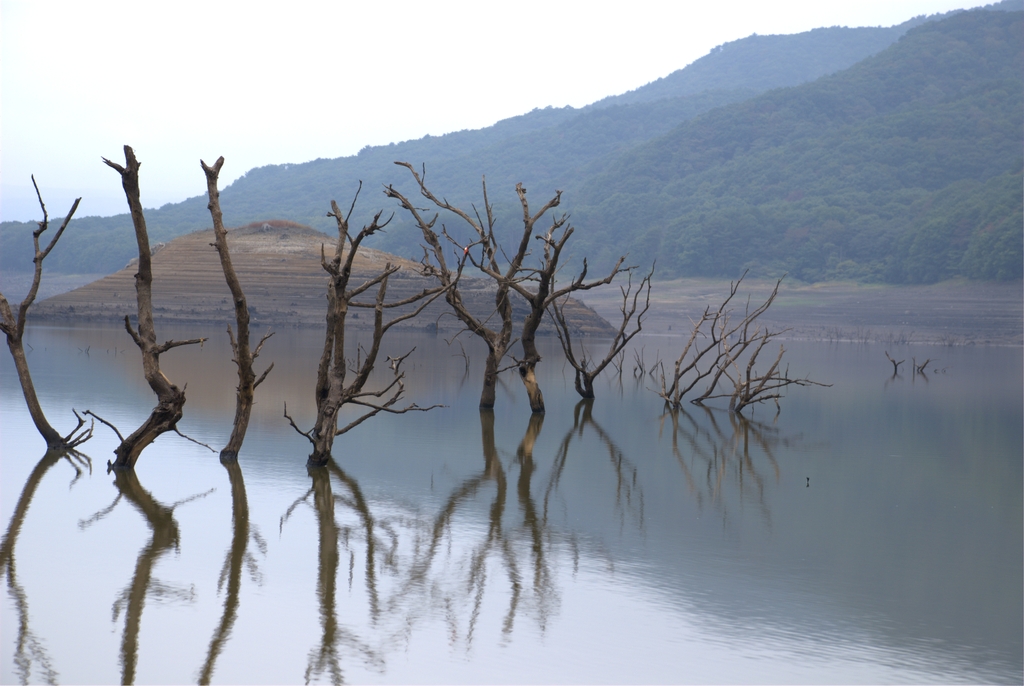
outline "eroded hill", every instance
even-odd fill
[[[271,325],[278,327],[322,327],[326,312],[326,276],[321,266],[321,249],[328,260],[335,254],[332,238],[309,227],[285,221],[267,221],[229,230],[229,243],[233,263],[246,294],[254,326]],[[185,235],[153,250],[154,316],[159,321],[185,323],[233,323],[234,313],[216,250],[212,246],[214,239],[212,228]],[[121,270],[89,284],[38,303],[32,310],[33,318],[81,321],[120,321],[135,314],[134,261]],[[421,276],[419,263],[375,250],[361,248],[354,263],[355,281],[378,274],[388,262],[402,268],[389,279],[388,300],[399,300],[434,285],[432,280]],[[477,317],[486,318],[494,311],[494,287],[488,279],[468,278],[461,282],[463,297]],[[453,333],[462,327],[439,298],[418,317],[406,323],[404,327]],[[575,327],[585,335],[613,335],[609,323],[578,301],[571,301],[565,310]],[[371,310],[356,311],[349,316],[349,325],[365,329],[372,325]],[[525,312],[522,304],[514,304],[515,322],[521,322]]]

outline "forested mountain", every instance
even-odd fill
[[[893,27],[821,28],[794,35],[754,35],[718,46],[707,55],[697,60],[687,67],[635,90],[605,98],[589,106],[593,108],[652,101],[663,98],[689,95],[722,88],[722,83],[728,83],[730,88],[760,91],[781,87],[798,85],[847,68],[861,60],[886,48],[911,28],[931,20],[923,15]]]
[[[358,208],[367,216],[386,204],[379,191],[384,182],[409,189],[407,175],[391,163],[397,159],[426,165],[428,185],[455,203],[480,202],[480,178],[486,173],[490,198],[505,229],[515,230],[518,214],[513,185],[522,180],[536,203],[547,199],[557,187],[564,190],[562,209],[573,214],[575,255],[587,254],[599,267],[626,250],[632,263],[648,263],[657,255],[660,275],[700,274],[734,276],[745,266],[765,275],[788,271],[801,279],[852,278],[901,282],[934,280],[960,274],[976,278],[1019,278],[1021,209],[1021,13],[968,12],[935,22],[921,17],[894,28],[827,28],[790,36],[753,36],[721,46],[684,69],[641,88],[585,107],[537,110],[482,129],[363,149],[357,156],[253,169],[221,192],[225,217],[234,224],[280,217],[329,230],[325,214],[330,198],[346,203],[361,179],[365,186]],[[64,272],[114,271],[131,258],[130,218],[78,218],[46,265]],[[209,225],[205,198],[199,197],[146,213],[154,242]],[[30,224],[0,225],[0,269],[30,269]],[[419,253],[417,234],[396,215],[396,224],[372,246],[412,257]]]
[[[586,228],[575,247],[600,265],[626,248],[642,264],[658,256],[661,274],[732,276],[744,268],[771,275],[787,271],[804,280],[852,278],[898,282],[927,282],[959,275],[981,278],[1020,278],[1022,261],[1021,242],[1024,13],[969,12],[913,29],[896,44],[846,71],[798,87],[776,90],[684,123],[672,132],[624,154],[599,175],[568,189],[575,202],[574,221]],[[986,254],[998,245],[1000,255]]]

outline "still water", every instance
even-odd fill
[[[6,353],[0,363],[0,492],[5,533],[0,678],[4,682],[138,683],[453,682],[575,683],[1021,682],[1024,678],[1022,483],[1022,357],[1020,348],[896,348],[896,359],[935,357],[926,376],[893,376],[881,346],[787,343],[791,372],[835,384],[830,388],[794,389],[776,410],[761,406],[746,422],[718,409],[665,413],[649,379],[602,377],[592,405],[579,403],[560,352],[550,347],[540,368],[548,413],[534,419],[518,379],[507,376],[494,414],[477,411],[483,353],[467,340],[470,365],[441,339],[394,337],[389,352],[418,348],[408,361],[407,401],[447,406],[430,412],[376,417],[338,440],[331,468],[307,472],[308,443],[282,419],[282,403],[304,428],[313,422],[312,388],[319,345],[315,331],[284,331],[270,340],[261,361],[277,365],[261,388],[238,468],[227,469],[205,447],[165,434],[141,456],[134,476],[105,473],[117,437],[103,426],[85,447],[92,466],[44,458]],[[142,422],[153,404],[135,348],[120,329],[36,328],[27,337],[34,377],[47,416],[60,430],[72,428],[70,408],[91,409],[128,432]],[[188,383],[183,433],[219,449],[229,436],[235,380],[223,332],[211,331],[209,344],[164,354],[164,370],[178,385]],[[650,337],[641,342],[647,361],[673,356],[680,341]],[[196,336],[163,328],[161,338]]]

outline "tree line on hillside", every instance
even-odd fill
[[[925,283],[958,276],[981,279],[1021,279],[1022,250],[1021,133],[1024,128],[1024,89],[1019,76],[1024,67],[1024,13],[971,12],[913,29],[898,44],[844,72],[797,88],[775,91],[687,122],[670,134],[628,153],[600,176],[579,184],[575,218],[592,229],[580,246],[598,265],[610,256],[596,251],[624,244],[640,259],[657,255],[666,275],[730,276],[746,268],[761,277],[788,272],[805,282],[841,278],[898,283]],[[928,265],[926,255],[943,257]]]
[[[1020,195],[1007,191],[993,201],[988,183],[1007,189],[1021,169],[1020,12],[971,11],[937,21],[920,18],[891,29],[821,29],[793,36],[754,36],[727,45],[673,75],[632,92],[580,109],[546,108],[500,122],[492,127],[365,149],[351,157],[253,169],[222,191],[222,204],[236,225],[278,217],[333,233],[333,224],[311,209],[336,189],[365,179],[369,188],[392,184],[405,194],[418,192],[411,181],[393,178],[393,159],[430,160],[433,183],[446,189],[448,200],[463,207],[476,200],[476,179],[485,170],[496,192],[491,199],[499,216],[518,212],[513,185],[566,189],[561,206],[589,231],[575,241],[573,265],[586,253],[593,268],[608,269],[623,251],[645,262],[658,255],[661,276],[708,275],[735,278],[746,268],[759,277],[787,273],[806,282],[834,278],[914,284],[957,276],[979,279],[1014,278],[1014,236],[1004,230],[1020,212]],[[132,225],[129,215],[109,218],[80,217],[48,263],[65,273],[109,272],[122,268],[134,255],[118,237]],[[159,242],[210,225],[204,197],[198,197],[148,212],[151,238]],[[936,226],[932,209],[953,192],[969,206],[987,203],[1001,212],[969,227],[978,238],[948,246],[935,242],[969,229]],[[32,224],[0,224],[0,270],[25,271]],[[388,233],[368,238],[372,247],[410,257],[419,255],[418,230],[410,217],[398,215]],[[953,251],[940,270],[915,267],[915,254]],[[515,241],[515,223],[495,227],[503,240]],[[767,89],[798,84],[842,68],[847,70],[815,81],[764,93]],[[352,219],[362,225],[373,213],[357,207]],[[919,24],[894,45],[855,65],[890,43],[913,24]]]
[[[535,370],[541,358],[534,338],[544,316],[554,320],[563,351],[576,374],[576,390],[584,399],[594,399],[593,379],[617,359],[620,373],[625,346],[639,333],[650,302],[652,269],[635,287],[623,254],[602,278],[589,278],[586,260],[578,274],[567,282],[558,281],[566,246],[575,231],[566,214],[557,214],[562,192],[532,208],[524,185],[516,184],[522,228],[518,241],[507,245],[495,232],[496,219],[484,181],[482,206],[467,210],[450,203],[427,186],[425,174],[406,162],[394,163],[406,169],[432,210],[423,210],[391,185],[383,192],[414,220],[425,243],[421,270],[434,284],[398,300],[388,298],[388,279],[401,268],[390,263],[362,283],[352,283],[353,261],[366,240],[388,225],[381,209],[357,232],[350,225],[359,190],[346,212],[332,199],[330,215],[337,224],[337,242],[331,259],[321,248],[321,264],[327,275],[327,310],[324,345],[313,390],[317,411],[313,427],[303,431],[284,405],[284,419],[312,444],[309,467],[322,467],[332,459],[334,439],[382,412],[394,414],[432,410],[439,406],[398,405],[405,395],[403,363],[410,353],[387,359],[392,379],[375,389],[370,384],[386,332],[395,325],[418,315],[432,301],[443,296],[468,333],[480,337],[488,349],[479,409],[488,413],[494,407],[497,376],[508,368],[518,370],[534,415],[547,410]],[[63,437],[47,421],[35,393],[23,348],[26,319],[41,280],[43,264],[69,225],[78,201],[44,250],[39,238],[49,228],[45,206],[39,196],[44,218],[32,235],[35,248],[33,287],[15,313],[0,292],[0,329],[5,333],[31,417],[50,451],[71,452],[92,436],[95,420],[115,431],[120,441],[108,470],[132,470],[145,448],[166,432],[177,432],[186,401],[185,390],[172,382],[161,368],[161,356],[179,346],[203,344],[206,338],[158,342],[152,307],[153,261],[139,183],[139,163],[131,146],[124,146],[125,164],[103,161],[120,175],[132,219],[137,248],[136,317],[124,316],[124,328],[141,352],[144,376],[158,400],[146,421],[126,437],[115,425],[89,408],[83,413],[94,421],[86,430],[84,417],[75,412],[79,425]],[[698,320],[668,382],[663,365],[661,395],[670,409],[679,409],[683,396],[705,382],[705,390],[690,401],[699,404],[714,398],[729,398],[729,410],[738,413],[751,404],[778,400],[785,387],[817,383],[792,377],[779,365],[785,350],[780,346],[775,361],[757,371],[758,355],[782,333],[759,325],[758,318],[773,303],[779,284],[763,304],[734,319],[728,305],[740,286],[737,281],[722,304]],[[226,326],[238,375],[235,416],[230,439],[219,455],[224,464],[237,462],[257,389],[273,368],[273,363],[258,375],[252,366],[273,333],[269,331],[253,346],[250,342],[250,316],[244,291],[233,267],[217,184],[224,158],[211,165],[201,162],[208,186],[208,207],[214,226],[215,248],[234,303],[235,327]],[[564,317],[563,307],[573,293],[606,285],[624,273],[628,277],[622,292],[621,323],[603,359],[593,356]],[[467,265],[495,283],[494,312],[482,320],[464,306],[459,284]],[[346,356],[346,321],[351,310],[361,308],[373,311],[372,342],[359,348],[355,361]],[[471,241],[461,242],[450,233],[442,215],[462,221],[474,235]],[[514,340],[512,294],[527,302],[526,313]],[[339,425],[339,414],[346,405],[363,413],[343,427]],[[413,309],[391,316],[394,309],[411,305]],[[511,355],[517,341],[523,357]],[[503,360],[510,355],[515,363],[503,368]]]

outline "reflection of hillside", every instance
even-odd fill
[[[122,326],[106,328],[41,328],[30,332],[33,362],[57,377],[76,379],[70,391],[77,406],[90,407],[103,417],[106,410],[150,408],[153,395],[143,378],[138,351]],[[162,357],[161,366],[169,377],[187,383],[187,401],[181,426],[182,432],[211,444],[227,439],[234,410],[237,375],[224,327],[162,327],[160,335],[176,339],[210,336],[205,345],[177,348]],[[284,400],[294,416],[314,417],[316,411],[314,393],[317,365],[323,346],[322,332],[299,330],[278,330],[260,355],[267,363],[274,362],[274,371],[259,388],[249,431],[258,431],[261,425],[288,427],[281,415]],[[414,351],[404,365],[406,396],[423,407],[438,401],[450,405],[458,396],[462,385],[476,386],[483,367],[484,347],[473,340],[464,341],[470,362],[468,374],[457,343],[449,346],[444,337],[396,331],[382,342],[381,359]],[[356,332],[347,338],[349,359],[355,359],[357,345],[368,343],[368,332]],[[546,358],[557,359],[558,340],[543,338],[541,352]],[[390,381],[391,370],[385,364],[371,374],[370,384]],[[196,423],[208,423],[215,436],[196,432]],[[513,399],[522,392],[517,377],[509,387]],[[248,459],[260,459],[258,450]],[[350,416],[346,408],[341,419]],[[254,327],[255,334],[265,331]]]

